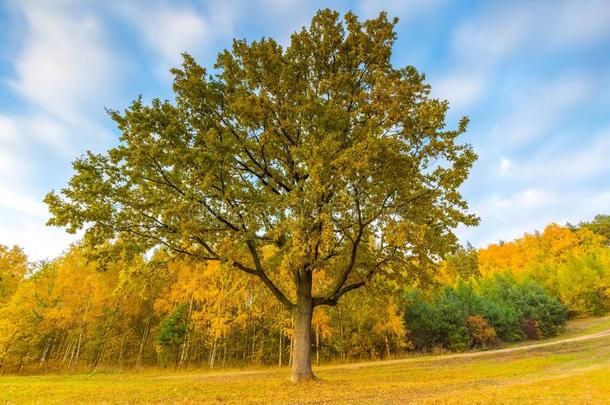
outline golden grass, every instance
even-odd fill
[[[599,332],[610,329],[610,316],[603,316],[605,317],[585,318],[573,320],[569,322],[566,329],[566,333],[559,337],[557,337],[561,339],[567,335],[572,336],[589,334]]]
[[[151,371],[32,376],[6,376],[0,378],[0,403],[283,403],[549,403],[610,403],[610,334],[598,338],[510,352],[478,354],[472,357],[422,356],[400,361],[324,366],[315,369],[320,381],[294,385],[288,382],[288,368],[274,369],[210,372],[183,372]],[[582,320],[572,324],[568,330],[568,337],[593,333],[610,328],[610,317],[591,320]]]

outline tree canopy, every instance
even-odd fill
[[[257,277],[296,318],[297,348],[302,334],[303,344],[309,346],[311,317],[315,305],[335,305],[343,294],[362,286],[376,276],[395,277],[419,271],[454,248],[456,238],[452,231],[458,224],[477,224],[459,190],[477,156],[470,145],[457,142],[469,121],[464,117],[455,130],[447,129],[444,122],[449,103],[430,97],[430,87],[414,67],[393,68],[391,57],[397,19],[389,20],[385,13],[365,22],[348,12],[341,21],[337,12],[323,9],[312,19],[310,27],[293,34],[286,49],[268,37],[254,42],[235,40],[232,49],[220,52],[211,74],[186,53],[181,68],[173,69],[175,101],[155,99],[148,105],[139,97],[124,112],[109,111],[121,132],[119,145],[102,154],[88,153],[74,162],[74,174],[67,187],[44,198],[53,215],[48,224],[67,227],[70,232],[85,228],[85,240],[96,246],[110,242],[142,253],[161,246],[181,255],[222,262],[227,268],[236,268]],[[295,379],[312,377],[310,368],[304,367]],[[311,355],[306,348],[295,363]]]
[[[587,229],[595,233],[604,237],[608,245],[610,245],[610,215],[597,214],[594,219],[588,222],[580,222],[577,228],[583,229]]]
[[[28,271],[28,265],[26,256],[22,249],[16,246],[9,249],[8,246],[0,245],[0,304],[9,299],[16,289],[19,283],[26,275]]]

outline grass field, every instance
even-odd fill
[[[0,377],[0,403],[245,403],[447,403],[610,403],[610,333],[589,339],[559,343],[526,349],[517,345],[516,350],[453,356],[424,356],[395,361],[323,366],[315,369],[320,381],[295,385],[288,382],[289,370],[276,368],[259,370],[171,372],[163,371],[125,372],[99,372],[72,375],[8,376]],[[584,336],[610,329],[610,317],[573,322],[562,339]]]

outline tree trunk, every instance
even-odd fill
[[[46,357],[48,352],[51,345],[51,338],[47,338],[47,343],[44,350],[39,362],[41,367],[44,365],[44,361],[45,363],[47,357]]]
[[[391,357],[390,348],[389,340],[387,334],[384,334],[385,343],[386,351],[386,355],[388,359]]]
[[[282,349],[283,338],[283,334],[282,327],[280,324],[279,333],[279,351],[278,349],[279,355],[279,359],[278,364],[281,368],[282,364],[282,355],[283,347]]]
[[[294,352],[294,315],[291,319],[291,328],[292,332],[290,336],[289,351],[289,356],[288,365],[292,367],[293,362]]]
[[[138,353],[136,361],[136,368],[137,368],[141,367],[142,363],[143,352],[146,341],[147,340],[150,326],[150,317],[151,317],[150,313],[149,313],[144,323],[142,335],[140,341]]]
[[[74,358],[74,365],[78,362],[80,354],[82,341],[86,326],[86,320],[89,308],[90,307],[91,295],[89,294],[86,307],[84,312],[83,319],[81,325],[81,329],[79,334],[77,347],[76,352],[76,354]],[[72,363],[72,357],[69,364],[71,367]]]
[[[299,297],[298,301],[293,313],[294,323],[294,341],[292,369],[292,373],[291,378],[292,382],[298,382],[308,380],[315,379],[312,369],[311,359],[312,349],[311,351],[312,337],[311,329],[312,323],[313,305],[310,297]]]
[[[215,337],[213,340],[211,353],[209,358],[208,365],[209,368],[213,368],[215,360],[216,354],[217,344],[217,340]]]
[[[226,367],[227,353],[228,338],[229,336],[228,333],[224,340],[223,357],[222,362],[222,366],[223,368]]]
[[[340,357],[342,361],[345,361],[345,341],[344,337],[343,320],[341,310],[338,306],[337,311],[339,319],[340,342],[339,349]]]
[[[320,336],[320,332],[319,330],[320,328],[318,323],[316,326],[316,334],[315,338],[316,338],[315,342],[316,352],[316,365],[319,365],[320,363],[319,356]]]

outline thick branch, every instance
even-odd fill
[[[256,268],[255,272],[248,271],[249,273],[257,276],[267,287],[280,302],[289,310],[293,309],[294,305],[288,298],[273,282],[266,274],[263,268],[255,245],[252,240],[248,240],[247,242],[248,249],[254,262]]]
[[[359,288],[365,285],[367,283],[364,281],[360,281],[348,285],[341,288],[333,295],[327,298],[318,297],[314,297],[313,302],[314,306],[326,305],[333,306],[337,305],[338,301],[344,294],[348,292]]]
[[[343,270],[342,270],[335,286],[329,295],[324,299],[329,300],[338,299],[338,295],[342,289],[348,278],[354,268],[357,256],[358,250],[365,228],[368,224],[363,223],[359,200],[356,198],[355,200],[357,212],[358,224],[358,229],[356,234],[352,241],[352,247],[348,263]]]

